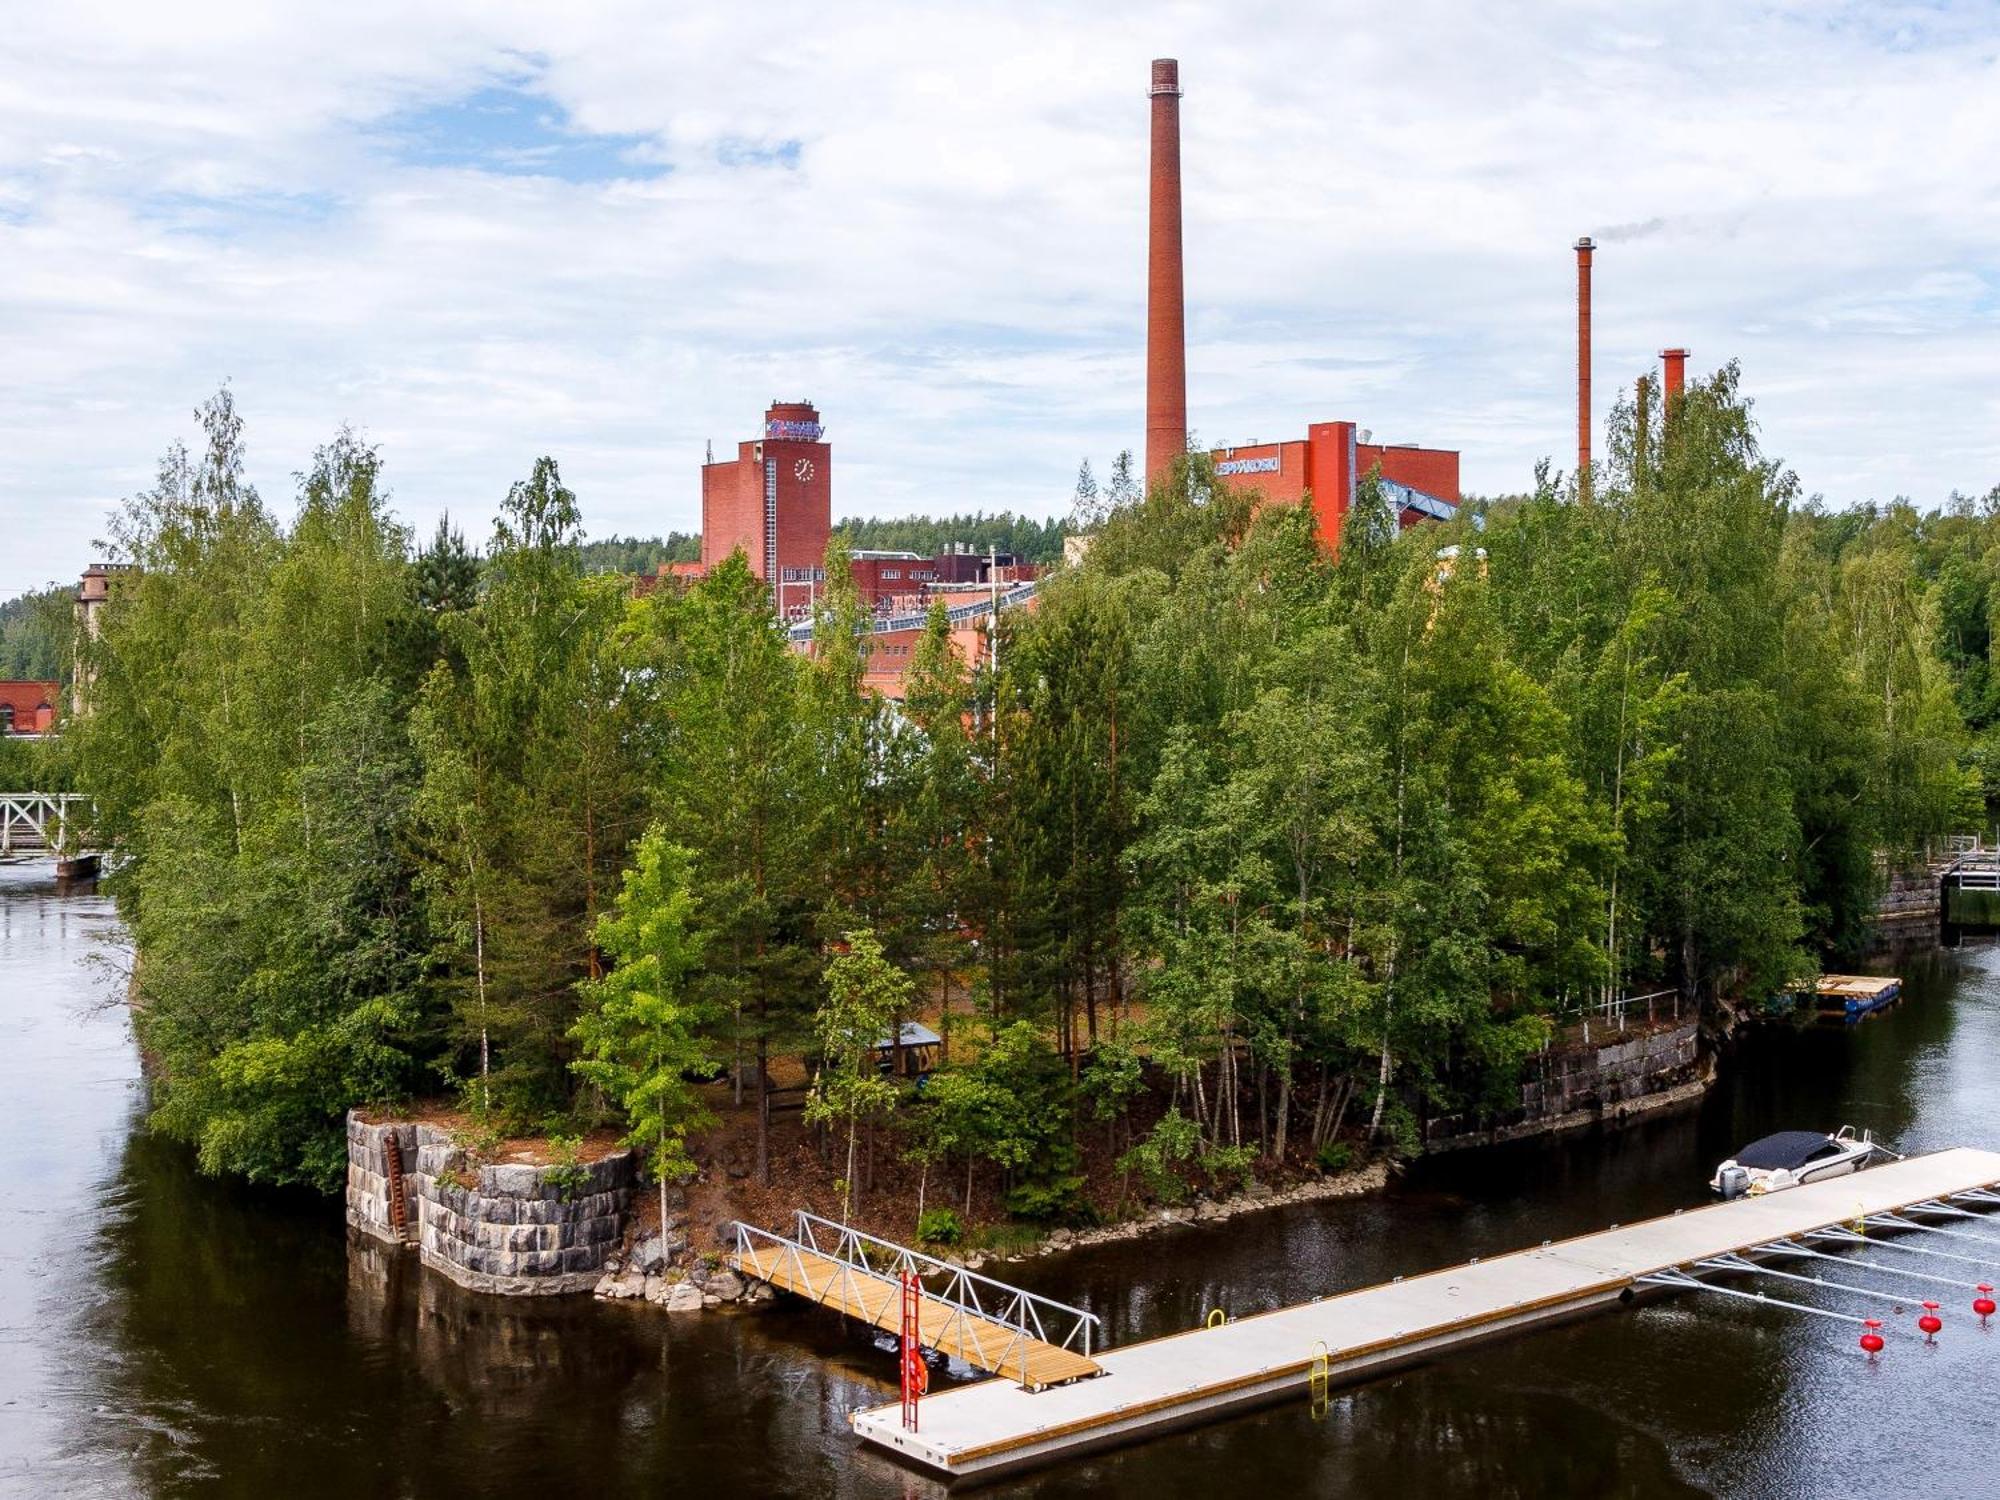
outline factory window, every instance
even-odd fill
[[[881,576],[884,581],[899,579],[902,572],[898,569],[884,569]]]
[[[767,580],[774,576],[777,570],[776,556],[777,503],[776,494],[776,460],[765,461],[765,524],[763,577]]]

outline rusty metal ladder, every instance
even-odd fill
[[[412,1243],[408,1212],[402,1156],[399,1139],[392,1130],[383,1136],[386,1169],[389,1219],[399,1243],[407,1245]]]

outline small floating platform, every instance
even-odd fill
[[[1898,977],[1826,974],[1821,976],[1816,993],[1818,1009],[1822,1019],[1839,1023],[1851,1023],[1894,1004],[1902,997],[1902,982]]]
[[[918,1431],[905,1430],[897,1404],[856,1412],[850,1420],[859,1437],[931,1472],[958,1479],[1043,1463],[1213,1419],[1235,1409],[1371,1377],[1487,1338],[1618,1305],[1658,1283],[1647,1280],[1723,1256],[1756,1256],[1772,1245],[2000,1185],[2000,1154],[1960,1147],[1773,1194],[1738,1199],[1407,1278],[1096,1354],[1102,1375],[1037,1392],[995,1379],[923,1399]]]

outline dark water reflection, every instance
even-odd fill
[[[535,1493],[895,1496],[937,1494],[935,1485],[854,1447],[843,1414],[886,1398],[893,1363],[837,1321],[805,1309],[683,1319],[577,1299],[530,1305],[468,1295],[367,1243],[349,1245],[335,1207],[198,1177],[185,1153],[137,1132],[137,1068],[121,1013],[85,1007],[111,985],[83,961],[117,936],[105,905],[0,868],[0,1185],[12,1230],[0,1242],[0,1491],[25,1494],[502,1495]],[[1987,1456],[2000,1345],[1955,1319],[1937,1350],[1900,1347],[1873,1370],[1855,1357],[1850,1328],[1795,1313],[1681,1299],[1501,1343],[1341,1394],[1319,1420],[1300,1402],[976,1492],[982,1495],[1720,1495],[1995,1494]],[[1114,1342],[1192,1326],[1217,1305],[1236,1314],[1702,1201],[1705,1170],[1747,1135],[1810,1121],[1868,1126],[1909,1149],[2000,1142],[2000,970],[1992,949],[1903,960],[1911,1002],[1860,1031],[1762,1037],[1742,1052],[1706,1108],[1626,1132],[1432,1162],[1380,1198],[1279,1212],[1024,1268],[1021,1278],[1099,1311]]]

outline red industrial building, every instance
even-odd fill
[[[766,411],[761,439],[740,443],[736,460],[705,463],[702,473],[702,568],[714,567],[740,547],[754,574],[771,586],[779,615],[792,619],[806,612],[823,575],[823,558],[831,530],[831,451],[814,405],[802,402],[773,402]]]
[[[51,733],[55,725],[57,708],[61,695],[61,684],[54,681],[0,680],[0,735],[35,736]]]
[[[920,593],[940,577],[935,564],[918,553],[906,551],[858,550],[850,553],[850,573],[862,598],[874,607],[882,607],[898,597]]]
[[[1458,452],[1406,444],[1379,445],[1366,440],[1353,421],[1311,423],[1304,439],[1217,449],[1212,452],[1218,478],[1227,487],[1258,492],[1266,502],[1296,504],[1309,498],[1317,518],[1317,533],[1323,545],[1335,551],[1360,481],[1379,466],[1382,490],[1405,528],[1425,519],[1450,519],[1461,499]]]
[[[1402,525],[1451,517],[1461,499],[1458,452],[1407,445],[1377,445],[1365,440],[1351,421],[1313,423],[1302,440],[1243,445],[1213,451],[1218,478],[1233,488],[1258,491],[1269,502],[1296,504],[1311,498],[1320,539],[1329,550],[1336,549],[1359,482],[1379,466],[1381,481]],[[1180,85],[1177,60],[1155,59],[1151,66],[1149,95],[1151,118],[1149,189],[1146,480],[1150,488],[1166,482],[1186,444],[1187,424],[1184,285],[1180,171]]]

